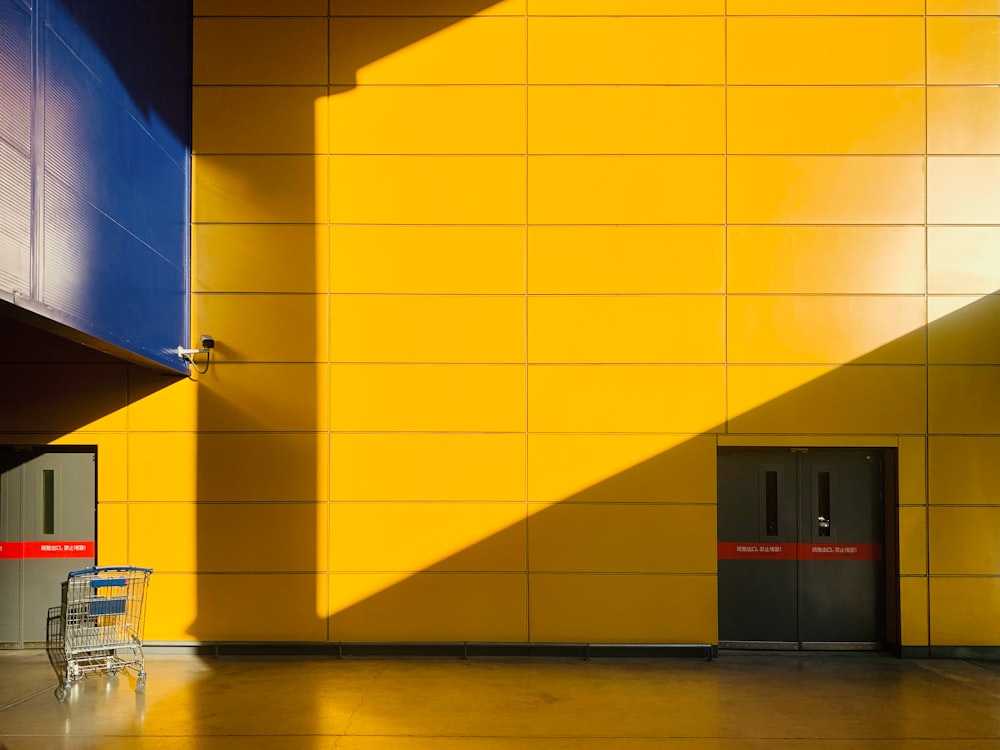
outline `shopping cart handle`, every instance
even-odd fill
[[[102,567],[93,567],[81,570],[73,571],[68,574],[68,578],[73,578],[78,576],[111,571],[120,572],[142,572],[152,574],[154,569],[131,566],[104,566]]]

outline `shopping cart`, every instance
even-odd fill
[[[119,567],[94,567],[69,573],[62,590],[61,623],[62,654],[65,658],[65,665],[55,695],[59,701],[65,700],[72,684],[89,673],[116,674],[120,671],[131,669],[137,674],[135,693],[144,693],[146,676],[142,651],[145,593],[152,569],[123,566]]]

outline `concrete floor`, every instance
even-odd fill
[[[134,677],[91,676],[76,684],[65,704],[53,698],[55,678],[44,651],[0,651],[0,744],[11,750],[48,750],[52,748],[255,750],[261,748],[367,750],[498,750],[510,748],[529,750],[788,750],[802,748],[825,750],[1000,750],[1000,664],[947,660],[900,660],[884,655],[810,655],[726,653],[714,662],[665,659],[523,659],[495,660],[401,659],[211,658],[159,655],[147,657],[148,685],[144,696],[133,694]]]

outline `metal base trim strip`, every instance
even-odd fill
[[[408,657],[412,656],[465,658],[480,657],[553,657],[598,658],[690,658],[711,660],[718,656],[718,647],[712,644],[543,643],[460,642],[225,642],[146,642],[143,647],[146,654],[165,653],[191,653],[208,656],[248,656],[289,655],[341,657]]]
[[[816,651],[877,651],[884,650],[884,644],[877,642],[796,642],[774,641],[720,641],[719,649],[747,650]]]

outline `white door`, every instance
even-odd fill
[[[70,571],[93,566],[96,558],[96,454],[91,451],[75,452],[47,452],[31,449],[0,448],[0,647],[16,648],[45,643],[49,609],[60,604],[62,583]]]

